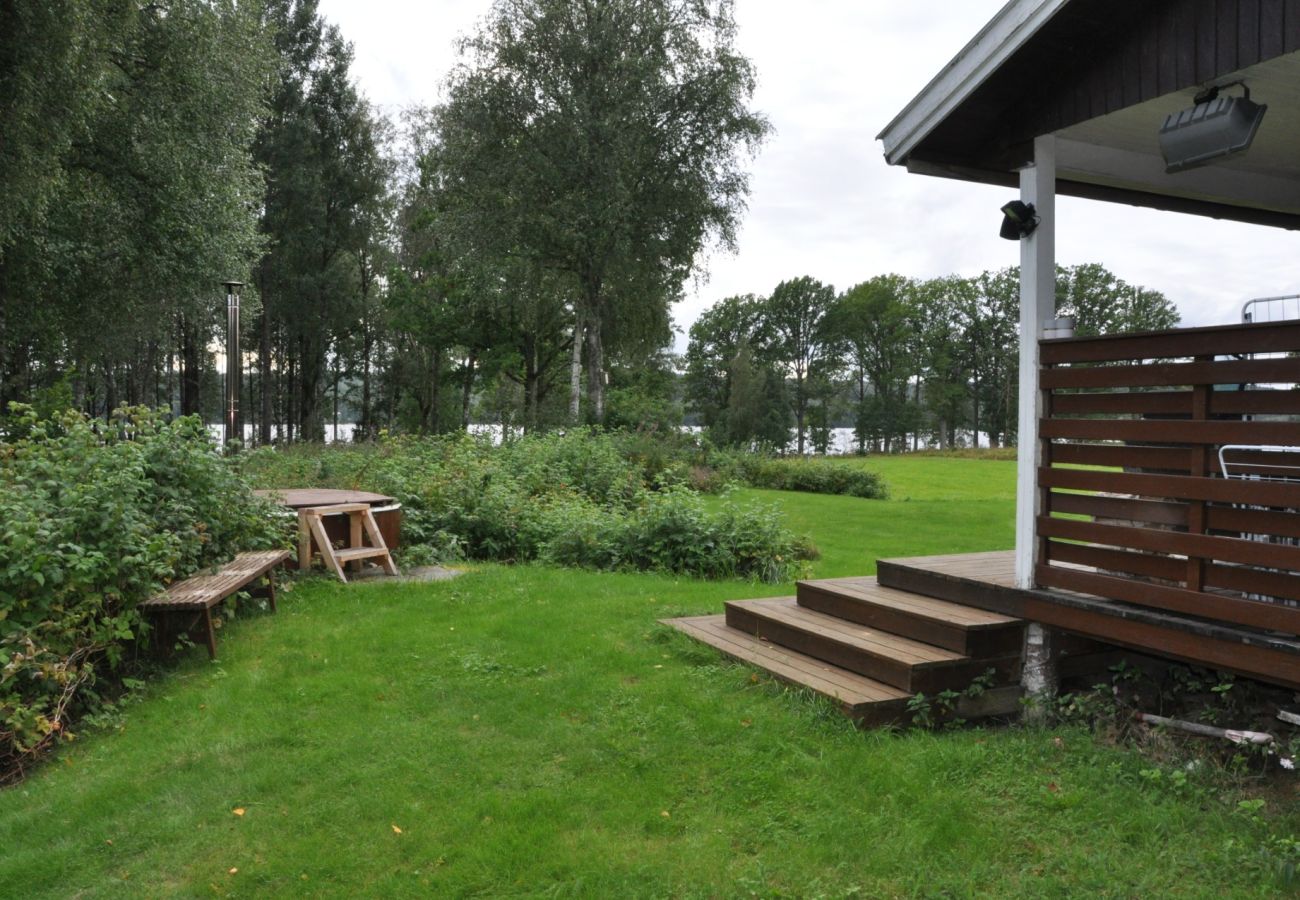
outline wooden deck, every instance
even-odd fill
[[[1227,671],[1300,690],[1300,641],[1292,636],[1227,624],[1079,593],[1053,589],[1021,590],[1014,588],[1014,554],[1005,552],[879,560],[878,573],[880,584],[1043,624],[1075,634],[1155,656]]]
[[[1094,679],[1131,652],[1229,671],[1300,690],[1300,639],[1063,590],[1019,590],[1014,585],[1014,557],[1011,551],[879,560],[877,577],[831,579],[799,582],[796,597],[727,601],[724,615],[671,619],[664,623],[735,658],[830,699],[861,724],[871,726],[907,722],[909,700],[918,693],[932,697],[944,691],[961,692],[976,679],[992,675],[992,687],[981,699],[962,698],[956,712],[965,718],[1013,713],[1018,708],[1023,626],[1029,620],[1058,629],[1054,645],[1062,678]]]

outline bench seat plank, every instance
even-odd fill
[[[289,550],[273,550],[241,553],[215,573],[199,574],[175,583],[162,592],[141,603],[141,609],[197,610],[210,608],[290,558]]]

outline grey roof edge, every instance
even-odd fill
[[[892,165],[903,163],[914,148],[948,115],[974,92],[1002,64],[1062,8],[1070,0],[1010,0],[980,31],[876,137],[883,142],[887,162]]]

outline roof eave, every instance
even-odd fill
[[[966,46],[876,137],[883,143],[887,162],[892,165],[904,163],[911,151],[960,105],[1070,0],[1010,0]]]

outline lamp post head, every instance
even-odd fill
[[[245,283],[241,281],[236,281],[232,280],[223,282],[223,285],[226,289],[228,294],[238,294]]]

